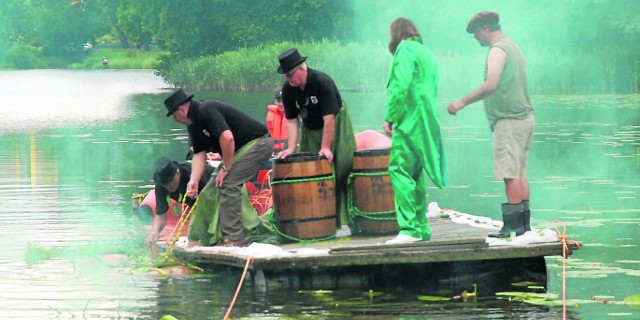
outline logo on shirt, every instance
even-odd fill
[[[205,136],[209,138],[210,137],[210,133],[205,129],[202,130],[202,131]]]
[[[310,99],[312,104],[318,104],[318,100],[316,96],[311,96]]]

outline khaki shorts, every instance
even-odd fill
[[[493,132],[493,147],[494,169],[494,175],[497,180],[525,178],[529,151],[530,150],[534,128],[534,115],[532,114],[526,119],[503,119],[498,121]]]

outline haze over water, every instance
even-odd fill
[[[10,319],[125,318],[157,319],[168,313],[180,319],[219,319],[224,315],[237,285],[237,276],[214,272],[205,276],[167,279],[150,276],[143,269],[147,255],[144,241],[148,220],[140,219],[131,209],[131,193],[149,190],[153,160],[166,155],[181,161],[187,151],[185,127],[166,117],[162,101],[168,93],[167,85],[149,71],[105,71],[85,72],[36,70],[0,72],[0,125],[0,190],[3,196],[0,229],[4,241],[0,256],[0,313]],[[626,320],[640,317],[640,309],[625,306],[623,298],[640,293],[640,259],[638,255],[640,216],[640,129],[637,115],[638,96],[534,96],[537,124],[529,174],[532,184],[533,226],[553,229],[552,220],[559,219],[567,225],[569,238],[584,241],[584,247],[568,259],[567,285],[570,317],[578,319],[600,319],[616,316]],[[270,318],[287,317],[398,319],[402,317],[452,319],[473,318],[485,313],[492,319],[526,317],[538,319],[559,319],[562,308],[510,302],[480,293],[478,300],[465,302],[427,302],[417,299],[429,291],[410,292],[391,289],[376,290],[372,299],[368,291],[347,289],[321,293],[272,289],[263,294],[245,285],[234,308],[233,317]],[[429,187],[429,201],[460,211],[499,219],[498,205],[503,201],[503,184],[492,180],[490,133],[480,103],[454,118],[445,113],[446,98],[439,100],[450,186],[442,191]],[[383,93],[344,92],[357,130],[381,128]],[[274,93],[233,93],[195,92],[197,99],[219,98],[234,103],[262,121]],[[546,259],[549,271],[548,293],[562,294],[561,261],[557,256]],[[130,258],[120,265],[110,265],[103,256],[124,255]]]

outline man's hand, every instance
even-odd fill
[[[215,182],[216,187],[221,187],[225,178],[228,174],[228,171],[220,169],[216,177]]]
[[[319,150],[318,154],[320,155],[324,155],[328,160],[331,163],[333,159],[333,155],[332,151],[328,148],[323,148]]]
[[[276,156],[277,159],[282,159],[286,158],[290,155],[294,153],[295,153],[295,149],[289,148],[284,150],[283,150],[279,152]]]
[[[449,114],[454,115],[460,110],[465,107],[465,104],[460,100],[452,102],[448,105],[447,109],[449,113]]]
[[[208,152],[206,155],[207,161],[217,161],[222,160],[222,156],[218,153]]]
[[[386,135],[387,134],[389,136],[393,136],[393,124],[387,121],[386,120],[383,124],[383,128]]]
[[[198,191],[198,181],[191,179],[187,185],[187,196],[193,198],[197,197]]]

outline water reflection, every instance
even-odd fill
[[[110,124],[133,116],[125,104],[131,96],[144,93],[160,93],[166,85],[161,79],[146,71],[124,71],[110,70],[88,71],[38,70],[0,72],[0,94],[3,102],[0,106],[0,112],[3,116],[0,120],[1,132],[13,132],[36,131],[46,129]]]
[[[238,281],[238,275],[217,270],[206,276],[164,279],[146,275],[142,267],[149,262],[144,242],[145,224],[131,211],[131,193],[147,191],[152,182],[151,163],[160,156],[183,159],[187,150],[185,127],[166,118],[162,103],[165,84],[148,72],[99,71],[91,72],[45,71],[0,72],[0,95],[2,99],[0,125],[0,192],[3,196],[0,228],[5,244],[0,252],[0,311],[8,318],[158,318],[167,313],[183,319],[220,319],[226,312]],[[638,96],[560,97],[535,97],[537,124],[529,171],[532,190],[533,225],[553,229],[551,221],[558,218],[566,224],[570,238],[585,241],[585,247],[569,260],[569,297],[580,300],[580,308],[569,308],[575,318],[604,318],[613,313],[638,317],[639,311],[618,303],[640,288],[640,262],[637,258],[640,220],[640,116],[637,112]],[[246,284],[232,313],[232,317],[268,317],[385,318],[474,318],[479,312],[490,313],[492,318],[527,317],[541,319],[558,319],[561,308],[513,303],[480,293],[477,301],[424,302],[417,298],[431,288],[410,292],[392,288],[370,292],[366,290],[338,290],[331,292],[293,292],[275,289],[262,293]],[[480,104],[453,118],[441,110],[441,121],[445,137],[450,185],[446,190],[429,188],[429,199],[456,210],[499,218],[498,205],[504,199],[502,182],[493,181],[490,133]],[[384,107],[382,93],[350,93],[345,93],[357,130],[381,127]],[[262,121],[273,93],[227,93],[195,92],[197,99],[217,98],[235,103]],[[548,258],[550,293],[562,293],[561,261],[556,257]],[[103,255],[127,255],[119,266],[105,262]],[[589,299],[594,296],[612,296],[610,304]]]

